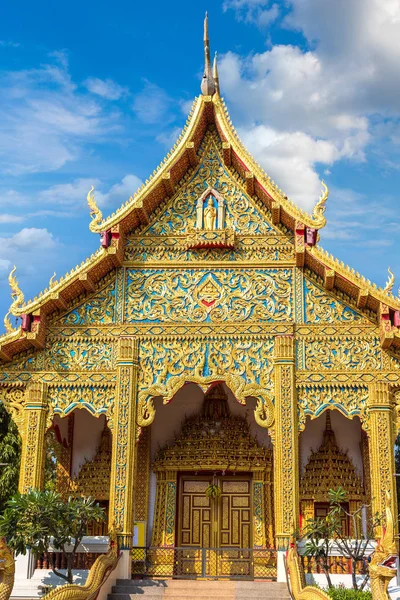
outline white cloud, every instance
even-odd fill
[[[259,125],[238,131],[245,146],[251,148],[258,160],[265,168],[269,174],[283,190],[286,194],[304,208],[310,211],[321,192],[321,184],[314,167],[318,163],[331,165],[337,158],[338,152],[334,145],[324,140],[317,140],[301,132],[281,132],[263,125]]]
[[[0,79],[2,90],[0,98],[0,111],[2,115],[0,122],[0,173],[16,175],[56,170],[66,163],[79,157],[86,142],[98,143],[104,141],[105,137],[118,130],[119,116],[114,112],[106,112],[103,106],[87,95],[79,93],[69,74],[66,54],[62,52],[52,53],[48,63],[34,69],[3,73]]]
[[[133,174],[127,174],[120,182],[113,185],[107,190],[101,180],[94,178],[79,178],[68,183],[58,184],[39,192],[37,198],[41,206],[48,205],[75,208],[87,205],[87,195],[92,185],[95,187],[95,199],[99,206],[104,207],[111,205],[117,207],[127,200],[142,184],[141,179]]]
[[[0,213],[0,224],[7,223],[15,223],[23,221],[24,217],[20,215],[16,215],[4,213]]]
[[[89,220],[89,209],[87,205],[87,195],[93,184],[95,188],[95,194],[96,202],[105,210],[105,214],[120,207],[142,184],[141,179],[133,174],[126,174],[121,181],[108,187],[99,178],[78,178],[70,182],[55,185],[41,190],[31,195],[24,195],[13,190],[9,190],[0,195],[0,205],[8,205],[10,212],[14,206],[16,214],[8,213],[0,213],[0,223],[15,223],[43,217],[66,218],[76,218],[77,213],[82,214],[82,211],[86,211]],[[28,232],[24,232],[25,237]]]
[[[117,83],[111,79],[107,79],[103,80],[95,77],[89,77],[84,83],[87,89],[92,93],[100,96],[106,99],[111,100],[118,100],[125,95],[126,95],[128,90]]]
[[[124,177],[120,183],[115,184],[111,187],[107,193],[102,194],[99,200],[99,204],[104,205],[102,206],[112,203],[115,205],[118,201],[121,203],[127,201],[142,184],[142,180],[134,174],[129,174]]]
[[[82,205],[86,202],[87,195],[92,185],[96,187],[101,183],[98,179],[82,178],[78,178],[71,182],[55,185],[41,191],[37,195],[38,202],[40,206],[46,205],[59,206],[63,206],[73,208],[77,206]]]
[[[397,41],[400,34],[400,0],[389,0],[383,3],[378,0],[341,0],[335,4],[313,0],[290,0],[291,13],[284,19],[285,26],[302,31],[313,49],[306,50],[290,45],[276,45],[262,53],[243,56],[228,52],[220,62],[220,79],[224,94],[249,148],[281,188],[306,209],[317,199],[319,192],[317,169],[319,164],[329,166],[340,160],[365,161],[372,144],[378,157],[382,154],[385,168],[398,168],[396,157],[391,161],[387,160],[388,144],[398,144],[400,81],[397,74],[400,57],[400,47]],[[259,11],[271,7],[270,3],[256,0],[225,0],[224,9],[235,9],[238,18],[257,23]],[[386,153],[379,153],[375,147],[384,141]],[[285,156],[288,162],[287,169],[283,169]],[[301,153],[296,160],[294,149]]]
[[[11,249],[14,249],[22,251],[30,251],[33,249],[38,249],[43,250],[53,248],[56,246],[56,242],[52,233],[51,233],[45,228],[24,228],[8,239],[8,243]]]
[[[156,138],[156,140],[169,149],[172,148],[181,133],[182,129],[181,127],[173,127],[171,131],[167,132],[163,132],[159,134]]]
[[[132,107],[136,115],[143,123],[150,124],[156,124],[162,121],[165,125],[165,119],[168,119],[167,112],[171,105],[172,100],[164,90],[158,86],[146,80],[142,91],[135,95]]]
[[[230,9],[234,10],[238,20],[243,20],[247,22],[254,22],[261,27],[266,27],[277,19],[280,13],[279,7],[277,3],[272,4],[268,1],[264,0],[225,0],[223,3],[223,8],[224,12]]]

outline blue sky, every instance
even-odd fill
[[[105,216],[125,201],[156,167],[173,144],[185,122],[193,98],[199,94],[203,62],[202,31],[205,9],[209,10],[211,50],[219,53],[221,90],[243,142],[288,196],[309,211],[319,196],[322,177],[331,189],[327,212],[328,226],[321,233],[321,246],[380,285],[386,282],[388,265],[400,277],[399,159],[400,155],[400,43],[400,0],[290,0],[271,2],[256,0],[226,0],[146,3],[81,0],[64,3],[23,1],[4,5],[0,27],[0,286],[0,314],[6,313],[10,300],[6,276],[15,262],[19,280],[27,300],[45,287],[54,271],[61,276],[98,248],[98,236],[90,234],[86,195],[92,182]]]

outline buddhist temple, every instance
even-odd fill
[[[207,18],[204,29],[205,68],[200,90],[178,141],[143,186],[110,216],[102,216],[93,188],[88,194],[94,254],[31,300],[25,300],[14,267],[9,278],[13,300],[5,320],[6,333],[0,338],[0,391],[2,401],[18,427],[23,447],[20,476],[20,492],[43,487],[46,446],[50,433],[55,441],[57,460],[57,489],[61,494],[91,495],[106,509],[109,523],[91,531],[93,537],[107,534],[108,526],[115,525],[126,561],[128,576],[282,578],[282,562],[294,525],[299,528],[309,518],[325,514],[329,489],[340,485],[346,489],[350,509],[371,503],[373,513],[385,510],[385,492],[390,490],[393,512],[397,514],[393,443],[399,429],[400,389],[400,298],[393,295],[394,278],[390,272],[386,288],[380,288],[323,250],[320,243],[329,191],[325,185],[311,215],[292,203],[243,147],[222,100],[216,59],[211,66]],[[19,318],[14,328],[9,315]]]

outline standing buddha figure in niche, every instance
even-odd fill
[[[208,201],[207,206],[204,211],[204,229],[209,230],[216,230],[216,223],[217,211],[214,205],[213,198],[209,197]]]

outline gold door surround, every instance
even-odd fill
[[[274,544],[272,505],[273,488],[272,449],[260,446],[252,436],[247,418],[230,414],[224,389],[218,383],[206,396],[200,413],[184,420],[181,432],[172,445],[161,448],[152,466],[157,475],[156,497],[151,546],[155,548],[159,547],[190,546],[198,548],[272,548]],[[209,484],[217,480],[223,493],[217,502],[207,498],[205,492]]]
[[[223,476],[215,478],[211,475],[194,476],[190,475],[183,475],[180,479],[178,503],[178,532],[177,545],[182,547],[219,548],[252,548],[252,524],[251,520],[252,494],[252,486],[251,475],[241,474],[237,476]],[[206,488],[213,482],[221,488],[221,496],[214,499],[206,497]]]

